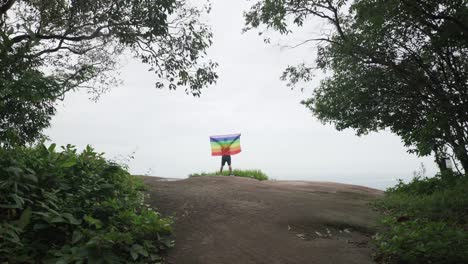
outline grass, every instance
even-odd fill
[[[385,263],[468,263],[468,176],[452,173],[444,173],[431,178],[424,177],[420,175],[415,177],[411,182],[406,184],[400,181],[398,185],[387,190],[385,197],[377,201],[375,205],[385,213],[381,220],[384,226],[383,232],[375,236],[375,240],[379,253],[379,262]]]
[[[260,181],[267,180],[268,180],[268,176],[260,170],[242,170],[236,169],[232,171],[232,175],[239,177],[243,177],[255,179]],[[190,174],[189,177],[213,176],[229,176],[229,171],[225,169],[222,174],[218,172],[214,172],[208,173],[205,172],[199,173]]]

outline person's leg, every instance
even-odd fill
[[[220,174],[222,174],[224,165],[226,162],[225,158],[226,157],[222,156],[221,163]]]
[[[227,161],[229,168],[229,175],[232,176],[232,172],[231,161],[231,156],[229,156],[227,157]]]

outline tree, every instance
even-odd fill
[[[292,25],[305,26],[311,17],[319,17],[329,22],[333,29],[330,34],[303,42],[319,41],[316,67],[330,73],[314,91],[312,97],[303,102],[323,123],[334,123],[338,130],[349,128],[356,129],[358,135],[380,130],[388,129],[400,136],[406,146],[419,155],[435,154],[437,163],[444,169],[444,155],[452,155],[468,174],[468,6],[465,0],[358,0],[350,2],[343,0],[287,0],[277,1],[265,0],[257,2],[246,15],[246,30],[263,26],[288,34]],[[282,80],[289,80],[288,85],[295,86],[312,78],[314,67],[303,64],[298,66],[289,66],[282,75]]]
[[[150,70],[157,75],[156,87],[174,89],[181,86],[186,87],[186,92],[198,97],[202,88],[216,81],[217,76],[214,71],[217,64],[206,59],[206,51],[211,44],[212,34],[208,26],[199,21],[204,9],[190,8],[184,0],[92,0],[0,0],[0,141],[15,141],[19,143],[29,142],[37,138],[41,130],[49,125],[50,118],[55,112],[54,102],[63,98],[68,91],[84,88],[98,95],[119,82],[114,73],[121,55],[131,54],[150,66]]]

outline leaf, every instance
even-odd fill
[[[91,226],[95,225],[96,229],[100,229],[102,226],[102,222],[98,219],[96,219],[89,215],[85,215],[83,219]]]
[[[143,248],[138,252],[145,257],[148,257],[149,255],[148,251],[145,249]]]
[[[76,229],[73,233],[72,238],[72,243],[74,244],[81,240],[84,237],[81,231],[77,230]]]
[[[53,143],[51,145],[50,143],[49,149],[48,147],[49,152],[54,152],[55,151],[55,147],[57,147],[57,144]]]
[[[15,193],[14,194],[10,194],[10,197],[13,198],[13,199],[19,207],[17,208],[21,208],[23,207],[25,202],[24,200],[25,199],[21,197]]]
[[[5,233],[10,236],[6,238],[8,239],[8,240],[12,242],[17,244],[21,243],[21,241],[17,233],[18,231],[10,229],[7,229],[5,232]]]
[[[69,168],[77,164],[77,161],[75,160],[70,160],[63,162],[61,165],[62,168]]]
[[[33,214],[41,216],[44,218],[49,218],[51,217],[50,213],[46,212],[33,212]]]
[[[0,208],[4,208],[11,209],[21,208],[19,205],[15,204],[0,204]]]
[[[24,227],[25,227],[30,223],[32,215],[32,211],[31,207],[28,206],[22,213],[20,217],[15,223],[20,229],[24,229]]]
[[[174,241],[168,238],[162,238],[161,241],[161,243],[167,247],[168,248],[170,248],[174,246]]]
[[[53,217],[50,221],[52,223],[63,223],[67,222],[63,217],[59,216],[57,216]]]
[[[48,150],[50,153],[55,152],[56,145],[57,144],[53,143],[49,146]]]
[[[45,203],[40,202],[41,207],[42,207],[47,210],[47,211],[56,215],[60,215],[60,213],[46,205]]]
[[[38,179],[36,175],[32,174],[26,174],[22,177],[25,179],[33,182],[36,183],[38,182]]]
[[[64,213],[62,214],[61,215],[61,216],[68,220],[70,224],[77,225],[81,224],[81,221],[77,220],[72,214],[68,213]]]
[[[133,244],[131,248],[130,253],[133,259],[135,260],[138,258],[139,252],[140,254],[143,249],[144,251],[144,249],[141,245],[137,244]]]
[[[100,187],[105,189],[114,188],[114,184],[111,184],[107,183],[105,184],[101,184]]]
[[[137,260],[138,256],[138,253],[132,249],[130,252],[131,256],[132,256],[133,260]]]
[[[9,167],[5,169],[5,171],[11,173],[16,176],[19,177],[23,172],[24,171],[20,168],[16,167]]]

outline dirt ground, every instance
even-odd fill
[[[274,264],[299,263],[309,264],[318,263],[337,263],[358,264],[373,263],[370,241],[371,235],[375,233],[377,212],[373,211],[368,204],[373,198],[383,195],[381,191],[360,186],[321,182],[261,181],[237,177],[202,177],[176,181],[164,181],[156,177],[143,177],[149,188],[150,197],[148,202],[165,215],[172,215],[175,219],[175,247],[169,251],[167,263],[182,264],[245,264],[256,263]]]

